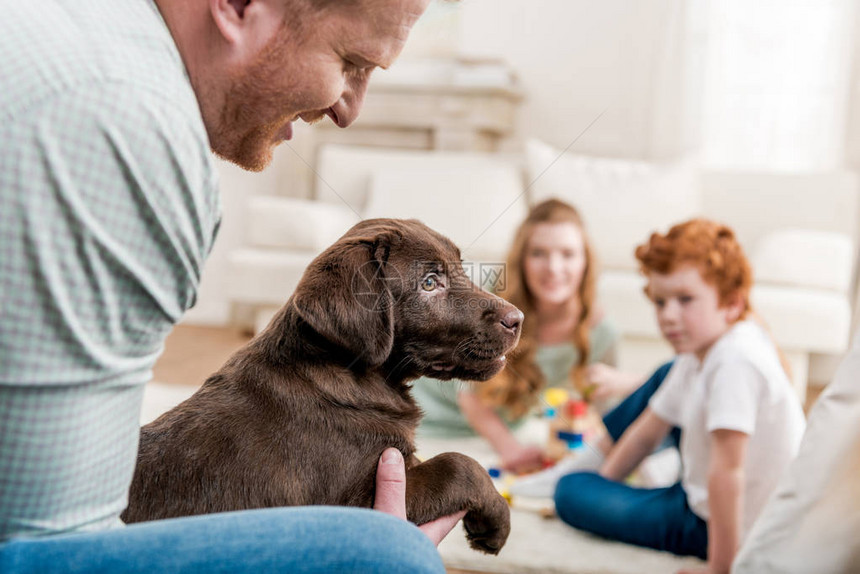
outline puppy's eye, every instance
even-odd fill
[[[425,291],[432,291],[436,289],[438,285],[437,277],[431,275],[424,278],[421,284],[422,289]]]

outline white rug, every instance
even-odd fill
[[[444,563],[450,568],[507,574],[673,574],[681,568],[704,567],[704,562],[692,557],[679,557],[672,554],[605,540],[568,526],[556,517],[544,518],[539,512],[540,508],[552,509],[552,500],[523,499],[518,501],[515,496],[511,513],[511,533],[505,546],[498,556],[489,556],[473,550],[469,547],[461,524],[449,534],[439,547]],[[487,443],[480,438],[463,439],[425,439],[419,442],[419,456],[424,459],[449,451],[462,452],[474,458],[485,467],[497,465],[496,456]],[[536,442],[546,436],[546,428],[536,420],[516,433],[521,440]]]

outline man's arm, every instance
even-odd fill
[[[672,428],[670,424],[659,417],[649,406],[644,411],[621,437],[616,445],[609,453],[606,460],[600,470],[600,475],[611,480],[622,481],[638,466],[645,457],[652,453]]]

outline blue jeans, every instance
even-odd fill
[[[139,523],[115,530],[15,539],[0,544],[0,572],[7,574],[30,573],[132,573],[149,574],[158,572],[205,573],[250,573],[283,572],[302,574],[317,574],[338,572],[380,574],[445,573],[439,554],[429,538],[412,524],[383,513],[366,509],[317,506],[252,510]]]
[[[555,495],[556,510],[560,518],[573,527],[615,540],[683,555],[690,555],[705,559],[707,555],[707,523],[690,509],[686,495],[680,483],[667,488],[651,489],[636,488],[604,478],[593,472],[581,472],[565,476],[558,483]],[[602,419],[615,442],[646,408],[649,400],[662,383],[672,366],[671,362],[662,366],[639,388]],[[680,442],[680,429],[674,427],[662,446],[678,446]]]

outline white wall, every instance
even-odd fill
[[[500,57],[508,61],[519,76],[527,96],[520,111],[519,135],[538,137],[561,148],[570,145],[587,125],[605,111],[603,115],[570,149],[582,152],[630,157],[653,158],[664,154],[665,147],[678,148],[681,136],[677,113],[683,87],[682,67],[677,55],[668,57],[684,16],[684,3],[673,0],[530,0],[462,0],[460,18],[460,50],[467,55]],[[657,104],[673,108],[674,114],[661,114]]]

